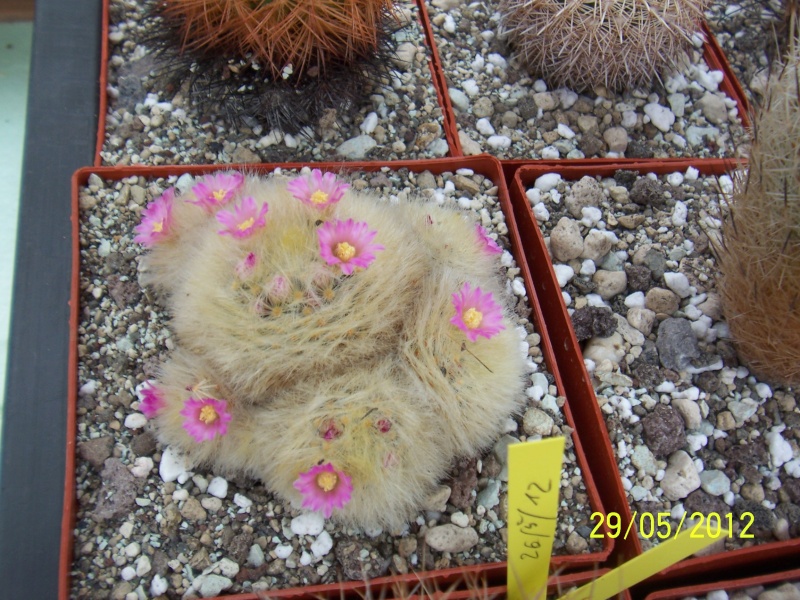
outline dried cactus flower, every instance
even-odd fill
[[[546,79],[553,87],[566,86],[574,90],[592,89],[600,85],[612,90],[629,89],[640,84],[647,84],[665,68],[676,64],[690,44],[692,35],[698,27],[709,0],[590,0],[500,0],[501,24],[520,59],[531,72]]]
[[[749,170],[735,177],[730,209],[722,229],[722,242],[716,246],[722,276],[719,285],[725,315],[740,357],[756,374],[775,382],[788,385],[800,385],[800,178],[800,157],[797,151],[797,142],[800,137],[800,52],[795,48],[785,65],[769,83],[765,102],[754,122],[754,137],[750,153]]]
[[[498,437],[508,416],[524,401],[525,352],[521,351],[518,332],[509,319],[508,295],[496,252],[490,252],[467,212],[419,201],[388,202],[372,193],[360,192],[315,170],[288,181],[283,175],[218,179],[225,191],[238,183],[226,207],[248,205],[229,231],[247,230],[247,236],[220,234],[219,217],[227,209],[198,201],[212,180],[207,178],[169,194],[172,210],[169,230],[151,244],[140,264],[140,280],[156,291],[171,314],[176,346],[157,381],[142,392],[160,440],[222,474],[256,476],[282,497],[348,523],[364,526],[400,526],[426,499],[457,457],[474,455]],[[335,202],[312,203],[309,183],[323,182]],[[144,210],[149,225],[153,209]]]

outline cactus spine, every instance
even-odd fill
[[[720,289],[725,315],[740,355],[753,371],[773,381],[790,385],[800,385],[800,157],[797,144],[800,137],[800,54],[795,43],[781,71],[770,81],[764,105],[755,119],[748,173],[736,178],[729,213],[722,228],[722,242],[717,249],[722,274]]]
[[[640,84],[648,84],[664,67],[674,65],[688,46],[707,5],[708,0],[653,0],[646,2],[623,0],[500,0],[501,23],[520,58],[534,74],[543,76],[553,87],[566,86],[576,90],[591,89],[601,84],[612,90],[629,89]]]

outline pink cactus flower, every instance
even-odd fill
[[[239,204],[234,207],[233,211],[221,210],[216,214],[216,218],[219,223],[225,227],[217,232],[222,235],[230,235],[237,238],[245,238],[249,236],[259,229],[265,227],[266,223],[266,215],[268,211],[268,205],[265,201],[259,210],[254,198],[250,196],[246,196]]]
[[[330,518],[334,508],[342,508],[350,501],[353,489],[351,478],[343,472],[335,469],[331,463],[315,466],[305,472],[300,473],[293,485],[303,495],[302,506],[313,511],[322,511],[325,518]]]
[[[477,222],[475,228],[481,247],[486,254],[501,254],[503,251],[501,247],[490,237],[485,229]]]
[[[223,436],[227,433],[228,424],[233,416],[227,411],[227,404],[225,400],[209,398],[199,399],[190,398],[184,404],[184,408],[179,412],[184,418],[183,428],[198,442],[212,440],[216,435]]]
[[[317,231],[320,247],[320,255],[329,265],[339,265],[344,274],[350,275],[356,267],[367,268],[375,259],[375,252],[383,250],[384,246],[371,243],[378,231],[369,231],[367,222],[354,222],[351,218],[346,221],[337,220],[323,224]]]
[[[139,409],[148,419],[152,418],[165,407],[165,400],[163,394],[163,390],[158,386],[148,381],[141,388],[138,393],[140,400],[139,405]]]
[[[190,189],[197,200],[191,200],[188,202],[200,206],[209,213],[231,201],[244,182],[244,176],[240,173],[217,173],[217,174],[205,176]]]
[[[169,235],[172,223],[172,210],[175,194],[174,188],[168,188],[160,197],[148,204],[146,208],[142,211],[142,222],[134,228],[137,234],[133,241],[149,247],[161,241]]]
[[[491,292],[482,293],[479,287],[473,290],[467,281],[458,293],[452,294],[452,300],[456,313],[449,322],[463,330],[471,342],[475,342],[479,335],[490,339],[506,327],[502,323],[503,314],[501,306],[495,303]]]
[[[257,257],[254,252],[250,252],[236,265],[235,270],[238,277],[243,280],[249,278],[252,274],[257,263]]]
[[[324,208],[338,202],[350,185],[343,182],[339,182],[334,174],[329,172],[323,173],[318,169],[313,169],[310,175],[302,175],[291,180],[287,184],[287,189],[295,198],[308,205],[320,209]]]

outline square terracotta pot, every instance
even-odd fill
[[[71,374],[67,432],[67,459],[61,549],[60,582],[60,597],[64,600],[69,596],[77,506],[75,492],[77,481],[76,437],[78,429],[78,332],[81,316],[79,277],[81,273],[79,225],[81,210],[79,200],[83,188],[93,173],[105,181],[115,182],[130,176],[157,178],[187,174],[198,175],[239,168],[251,173],[266,174],[279,167],[283,169],[300,169],[304,164],[286,164],[136,167],[121,168],[99,167],[81,169],[74,174],[72,186],[73,275],[71,301],[71,346],[69,364]],[[527,263],[523,240],[517,228],[506,185],[499,162],[491,157],[480,157],[419,161],[403,161],[384,164],[371,162],[349,163],[319,163],[311,166],[336,172],[362,171],[367,172],[402,169],[417,172],[429,171],[434,174],[468,169],[489,179],[497,188],[497,198],[505,216],[511,248],[524,282],[532,312],[531,319],[541,338],[541,348],[547,368],[553,376],[559,395],[565,395],[567,387],[560,374],[548,332],[537,298],[534,269]],[[333,597],[364,593],[368,588],[375,592],[392,593],[393,586],[404,585],[411,588],[422,580],[444,588],[469,576],[488,585],[498,585],[505,581],[506,562],[502,562],[377,578],[367,582],[350,582],[270,591],[271,597]],[[572,442],[577,464],[581,470],[591,511],[603,513],[605,509],[590,471],[589,462],[584,452],[584,442],[577,432],[571,402],[568,398],[562,409],[565,423],[573,429]],[[602,564],[612,552],[613,542],[610,537],[604,535],[596,551],[575,555],[554,556],[550,568],[556,573],[591,569]],[[251,593],[236,597],[256,599]],[[590,441],[592,447],[598,446],[598,441]]]
[[[414,77],[414,90],[424,90],[423,99],[418,101],[432,104],[430,119],[419,122],[418,134],[426,127],[440,130],[432,132],[433,139],[451,143],[452,133],[446,130],[449,126],[445,111],[438,74],[435,70],[430,47],[424,47],[424,41],[428,39],[427,31],[422,22],[423,17],[418,10],[413,25],[419,32],[418,38],[421,44],[417,50],[426,54],[427,67],[421,66],[422,77]],[[110,3],[114,0],[102,0],[102,31],[100,53],[99,98],[99,121],[96,141],[95,166],[118,164],[104,159],[101,153],[107,145],[106,136],[115,134],[116,130],[105,126],[109,115],[109,84],[116,79],[110,76],[110,71],[113,67],[109,63],[112,43],[109,39],[110,17]],[[440,147],[435,151],[426,148],[427,142],[421,142],[416,150],[412,148],[420,138],[407,142],[408,148],[395,152],[399,159],[434,159],[440,156],[455,156],[454,147],[450,146],[445,155]],[[139,164],[150,166],[169,163],[154,155],[141,160]],[[391,147],[394,142],[402,141],[390,131],[385,142],[379,144],[378,149]],[[216,159],[208,160],[201,155],[190,158],[191,164],[211,164],[220,161]],[[249,150],[257,152],[263,149],[258,146],[251,149],[252,144],[244,144],[250,140],[241,136],[240,142]],[[287,162],[297,161],[297,151],[286,151]],[[347,140],[349,135],[341,135],[328,145],[337,145]],[[387,106],[390,112],[405,110],[402,101],[396,106]],[[253,133],[249,135],[257,139],[267,136],[270,132],[265,130],[258,134]],[[182,125],[181,129],[193,124],[199,131],[203,125],[197,121]],[[382,117],[378,124],[394,127],[394,122],[390,119],[386,122]],[[282,158],[269,158],[269,151],[265,151],[261,154],[273,162],[278,162]],[[135,150],[137,155],[148,146],[139,143]],[[226,141],[233,136],[222,133],[218,138],[222,141]],[[350,129],[353,136],[361,133],[355,125]],[[329,153],[325,160],[336,160],[337,156]],[[373,160],[386,162],[386,158],[378,156]],[[417,10],[416,5],[412,2],[408,7]],[[166,131],[159,131],[158,136],[166,135]],[[367,157],[360,160],[372,160],[368,152]],[[190,101],[186,98],[185,104],[190,106]],[[148,125],[144,133],[151,132]],[[355,163],[359,159],[347,159]],[[161,145],[169,144],[165,139]],[[142,96],[137,102],[145,101]],[[365,103],[369,102],[369,98],[365,98]],[[318,146],[323,143],[318,139]],[[293,136],[299,139],[302,135]],[[229,131],[231,127],[226,123]],[[419,106],[415,109],[419,112]]]
[[[732,164],[725,160],[674,160],[670,161],[622,161],[616,164],[598,164],[594,161],[548,163],[531,163],[516,170],[510,188],[515,215],[523,244],[523,251],[529,265],[533,266],[533,282],[545,323],[548,328],[555,357],[579,432],[587,450],[586,455],[606,509],[619,515],[623,528],[616,540],[614,556],[618,562],[640,555],[643,550],[636,528],[642,523],[641,516],[629,527],[633,514],[630,498],[623,487],[616,448],[612,446],[604,417],[569,313],[556,278],[552,258],[526,193],[540,175],[557,172],[563,179],[573,183],[585,176],[611,177],[619,169],[637,172],[641,175],[651,173],[662,175],[685,171],[690,167],[696,168],[701,176],[716,178],[731,173]],[[748,570],[778,560],[789,560],[800,555],[800,539],[790,539],[783,541],[773,541],[752,545],[747,540],[740,548],[687,559],[662,572],[647,582],[673,581],[678,582],[693,577],[702,581],[734,569]]]
[[[446,111],[445,119],[449,122],[446,130],[450,136],[449,140],[453,155],[464,155],[465,151],[458,131],[467,136],[467,131],[472,134],[471,138],[481,144],[482,151],[491,153],[501,159],[505,166],[518,166],[538,157],[521,155],[519,151],[512,152],[502,149],[495,151],[486,148],[482,134],[477,132],[472,125],[467,126],[454,108],[449,91],[448,76],[455,76],[442,59],[442,40],[431,22],[431,14],[444,14],[445,10],[434,9],[430,0],[417,0],[432,51],[434,65],[437,72],[437,80],[441,86],[440,96]],[[718,88],[730,99],[734,101],[738,111],[738,116],[743,127],[749,127],[749,106],[740,84],[736,79],[722,51],[705,22],[699,27],[706,40],[702,48],[702,59],[710,70],[722,70],[723,78]],[[687,149],[680,158],[689,158],[694,155]],[[612,101],[621,101],[621,97],[611,95]],[[589,156],[584,160],[606,160]],[[523,133],[521,137],[527,140],[531,137]],[[467,35],[460,31],[457,35]],[[485,96],[485,92],[475,98]],[[561,160],[570,160],[561,156]]]

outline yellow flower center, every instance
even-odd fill
[[[217,202],[221,202],[225,198],[227,191],[224,189],[219,189],[212,192],[212,195]]]
[[[483,314],[479,311],[474,308],[470,308],[462,314],[462,319],[465,325],[470,329],[475,329],[480,326],[483,318]]]
[[[333,254],[342,261],[346,262],[353,258],[356,254],[356,250],[353,246],[346,242],[341,242],[336,245],[334,249]]]
[[[316,479],[316,483],[319,488],[325,492],[329,492],[333,490],[336,486],[338,482],[338,477],[335,473],[328,471],[324,471],[317,475]]]
[[[153,226],[152,231],[155,233],[159,233],[163,231],[163,221],[158,221],[153,224]]]
[[[313,204],[323,204],[328,200],[329,194],[321,190],[317,190],[311,194],[310,199]]]
[[[204,424],[209,425],[215,422],[219,417],[218,413],[211,405],[206,405],[201,408],[199,415],[199,420],[203,422]]]
[[[252,227],[255,221],[254,217],[252,217],[244,221],[237,226],[240,231],[244,231]]]

